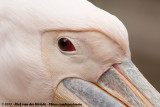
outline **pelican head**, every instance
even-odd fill
[[[32,1],[28,0],[14,0],[10,1],[6,0],[0,0],[0,25],[0,102],[9,102],[14,104],[16,102],[22,103],[33,102],[31,103],[39,102],[43,102],[50,106],[54,103],[60,104],[64,103],[69,104],[78,103],[83,105],[81,106],[106,107],[119,107],[124,106],[145,107],[160,106],[160,95],[149,82],[145,79],[136,66],[132,63],[130,51],[129,47],[128,34],[126,29],[122,22],[118,18],[103,10],[98,8],[86,0],[36,0]]]

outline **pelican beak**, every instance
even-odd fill
[[[137,68],[131,61],[127,61],[120,64],[115,64],[107,71],[102,75],[96,84],[95,83],[91,83],[83,80],[72,78],[66,79],[61,82],[58,87],[55,93],[56,93],[56,97],[54,99],[54,103],[59,104],[63,104],[76,106],[91,107],[124,107],[128,106],[135,107],[160,107],[160,94],[154,88],[144,77]]]

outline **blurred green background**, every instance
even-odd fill
[[[160,92],[160,0],[88,0],[91,2],[102,9],[106,10],[107,11],[116,16],[123,22],[127,29],[129,34],[130,47],[132,56],[132,60],[139,69],[152,85]]]

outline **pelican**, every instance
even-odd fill
[[[53,106],[70,105],[74,106],[93,107],[160,107],[160,94],[145,78],[131,60],[131,56],[129,47],[128,34],[126,29],[122,22],[115,16],[95,6],[86,0],[11,0],[13,1],[5,0],[1,0],[0,3],[0,77],[0,106],[20,106],[31,104],[27,106]]]

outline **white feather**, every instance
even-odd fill
[[[87,1],[85,0],[0,0],[0,62],[0,99],[8,99],[4,101],[15,101],[19,102],[32,101],[51,101],[53,97],[51,87],[52,89],[52,83],[49,79],[49,74],[44,66],[41,56],[41,33],[50,30],[61,30],[84,31],[91,30],[100,32],[104,34],[120,46],[128,58],[130,54],[128,42],[128,36],[127,31],[122,23],[114,16],[109,13],[102,10],[96,7]]]

